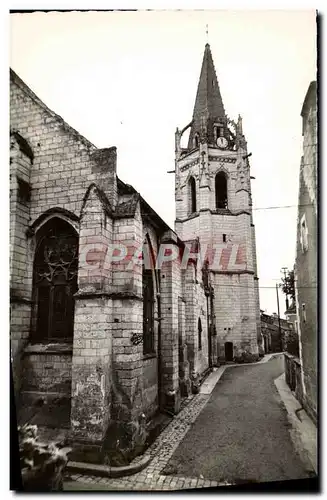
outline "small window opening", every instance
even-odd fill
[[[26,203],[30,201],[31,195],[31,187],[29,183],[18,177],[17,176],[18,186],[18,198],[22,203]]]
[[[202,348],[202,327],[201,318],[198,318],[198,349],[201,350]]]
[[[227,193],[227,180],[226,176],[224,172],[219,172],[216,176],[215,182],[216,200],[216,209],[227,208],[228,204]]]
[[[196,186],[194,177],[191,177],[189,181],[190,193],[190,209],[191,213],[195,213],[196,211]]]
[[[302,309],[303,321],[305,324],[306,320],[306,308],[304,303],[302,305]]]
[[[225,345],[225,361],[233,361],[233,343],[231,342],[226,342]]]
[[[226,240],[226,234],[223,234],[223,241],[225,244]]]
[[[154,344],[154,291],[152,269],[145,269],[145,266],[143,266],[142,282],[143,284],[143,355],[155,353]]]
[[[194,136],[194,142],[193,140],[194,148],[198,148],[199,146],[199,135],[196,133]]]
[[[308,229],[307,227],[305,215],[304,214],[301,220],[301,240],[302,252],[304,252],[308,250]]]

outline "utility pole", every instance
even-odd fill
[[[278,289],[278,284],[276,284],[277,303],[278,317],[279,332],[279,336],[281,345],[282,345],[281,331],[280,316],[279,298]]]
[[[288,268],[287,267],[283,267],[282,266],[281,271],[284,275],[285,283],[286,281],[286,271],[288,271]],[[287,311],[289,307],[288,295],[286,292],[285,296],[286,294],[286,311]]]

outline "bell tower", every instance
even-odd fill
[[[192,121],[181,130],[177,129],[175,135],[175,192],[176,210],[175,229],[180,238],[185,241],[199,238],[203,260],[205,254],[209,262],[210,278],[214,288],[215,325],[217,334],[217,349],[220,360],[236,360],[253,361],[262,351],[262,341],[260,323],[260,312],[256,254],[255,231],[253,221],[249,156],[241,116],[235,122],[226,115],[209,44],[205,48],[194,108]],[[181,137],[189,129],[188,143],[186,148],[181,148]]]

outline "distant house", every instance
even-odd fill
[[[280,324],[278,319],[278,315],[275,313],[272,315],[265,314],[261,309],[261,331],[264,341],[264,345],[265,353],[280,352],[285,351],[287,347],[288,340],[294,330],[294,326],[289,322],[284,319],[280,318]]]
[[[318,149],[317,140],[317,86],[314,80],[309,86],[303,105],[301,113],[302,119],[303,153],[300,166],[297,230],[295,277],[296,307],[300,349],[301,375],[303,398],[303,405],[313,419],[316,420],[317,412],[317,214],[317,153]]]
[[[294,325],[294,329],[297,333],[297,317],[296,302],[292,300],[292,301],[285,313],[286,320]]]

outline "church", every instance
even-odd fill
[[[184,398],[199,390],[199,385],[212,368],[226,362],[253,362],[263,355],[256,256],[255,229],[253,223],[249,156],[240,115],[235,122],[225,112],[209,44],[206,43],[192,120],[188,125],[175,133],[175,230],[171,229],[133,187],[118,178],[116,147],[98,149],[46,106],[14,72],[10,70],[10,302],[11,356],[16,402],[21,421],[66,429],[74,449],[92,454],[101,448],[108,434],[122,435],[132,448],[144,440],[148,423],[159,411],[177,414]],[[189,134],[187,147],[181,147],[184,132]]]

